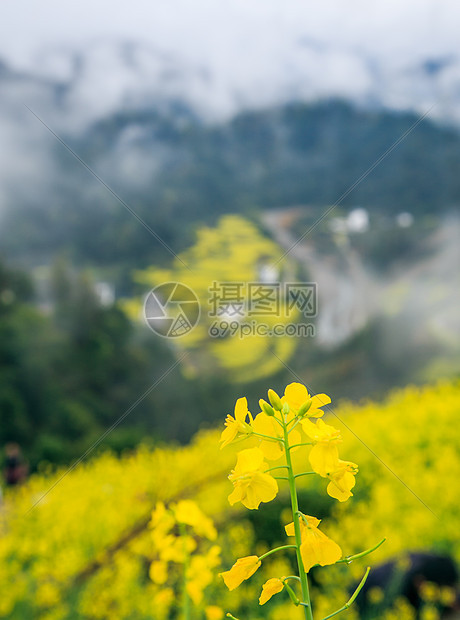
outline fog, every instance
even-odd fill
[[[205,0],[192,3],[182,0],[165,3],[136,0],[120,7],[106,1],[72,4],[46,0],[38,5],[22,0],[2,3],[3,17],[0,27],[0,56],[13,68],[57,81],[65,87],[61,104],[69,113],[69,125],[81,114],[87,118],[100,117],[121,106],[138,106],[155,96],[182,96],[208,116],[227,116],[244,107],[259,107],[297,98],[309,100],[330,96],[350,98],[366,105],[377,104],[396,109],[412,109],[422,113],[435,102],[434,116],[458,120],[456,110],[460,81],[458,30],[460,6],[452,0],[440,3],[434,0],[372,3],[356,0],[345,4],[339,0],[316,3],[297,0],[286,3],[276,0],[218,4]]]

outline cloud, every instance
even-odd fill
[[[59,0],[42,0],[38,5],[26,0],[2,0],[3,18],[0,28],[0,55],[8,64],[0,70],[0,137],[4,146],[0,160],[0,208],[13,193],[22,193],[31,201],[52,175],[54,139],[21,104],[27,104],[62,136],[78,135],[93,122],[123,110],[166,105],[182,100],[209,121],[225,119],[241,109],[264,107],[296,99],[309,101],[337,96],[366,105],[379,105],[393,109],[411,109],[422,113],[436,103],[431,116],[460,122],[460,50],[457,28],[460,16],[460,4],[452,0],[439,3],[435,0],[388,0],[372,3],[362,0],[325,0],[321,3],[302,0],[233,0],[225,4],[210,0],[170,0],[166,2],[139,0],[116,6],[110,1],[63,3]],[[141,165],[142,148],[129,147],[122,167],[128,177],[133,169],[143,170],[145,178],[152,174],[152,167]],[[165,156],[159,152],[152,161]]]
[[[167,86],[163,79],[160,86],[175,95],[186,92],[189,99],[203,109],[229,115],[239,107],[272,104],[295,96],[310,99],[327,96],[352,97],[359,100],[378,100],[391,107],[422,107],[441,97],[444,108],[455,107],[450,101],[458,88],[460,49],[457,28],[460,16],[460,4],[452,0],[440,3],[435,0],[388,0],[372,3],[362,0],[325,0],[321,3],[302,0],[236,0],[219,4],[212,0],[172,0],[168,2],[133,0],[128,4],[116,5],[106,0],[63,3],[59,0],[44,0],[35,6],[28,0],[3,0],[4,21],[0,39],[0,53],[16,66],[54,79],[67,80],[75,73],[75,57],[69,52],[84,51],[87,55],[84,75],[74,86],[75,105],[86,106],[98,116],[113,107],[126,104],[127,93],[144,93],[151,95],[158,82],[152,49],[174,59],[183,72]],[[427,59],[438,59],[447,56],[457,58],[449,73],[430,77],[420,74],[420,68]],[[117,59],[112,46],[121,41],[138,43],[136,70]]]

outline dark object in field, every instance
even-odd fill
[[[449,556],[440,555],[432,553],[417,553],[413,552],[402,558],[392,560],[372,569],[368,579],[356,602],[359,609],[361,618],[368,619],[378,618],[382,611],[391,607],[397,598],[404,597],[417,612],[422,609],[423,605],[430,604],[436,607],[442,618],[448,618],[450,612],[460,609],[460,603],[457,586],[458,582],[458,572],[455,564]],[[426,591],[431,588],[432,601],[427,600]]]
[[[5,446],[4,478],[7,486],[13,486],[17,485],[25,480],[28,474],[28,466],[24,459],[19,445],[15,443],[10,443]]]

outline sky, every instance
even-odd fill
[[[398,62],[398,57],[409,63],[426,54],[441,55],[459,50],[458,35],[460,4],[455,0],[381,0],[370,2],[366,0],[323,0],[314,2],[305,0],[230,0],[224,3],[214,0],[132,0],[128,3],[117,3],[107,0],[80,0],[76,2],[57,0],[2,0],[0,28],[0,54],[20,65],[31,63],[38,49],[63,45],[82,45],[99,38],[126,38],[147,42],[167,51],[176,52],[192,61],[216,64],[230,72],[270,71],[270,64],[289,61],[298,41],[303,38],[313,39],[320,47],[323,43],[341,50],[357,51],[384,58],[389,62]]]
[[[436,99],[456,110],[460,89],[460,47],[458,33],[460,22],[460,3],[456,0],[320,0],[227,0],[131,0],[125,3],[115,3],[111,0],[80,0],[76,2],[57,0],[2,0],[0,24],[0,56],[16,69],[27,69],[43,75],[65,79],[71,70],[66,50],[93,50],[88,66],[78,105],[83,103],[97,115],[119,106],[120,93],[139,87],[100,45],[112,45],[119,41],[131,41],[168,55],[187,69],[189,75],[201,73],[201,78],[190,79],[186,86],[193,102],[203,107],[208,99],[212,108],[231,115],[240,107],[256,107],[297,97],[306,100],[335,96],[366,101],[375,98],[390,108],[426,110]],[[452,59],[456,60],[436,84],[420,81],[417,68],[427,59]],[[144,86],[153,80],[151,68],[143,74]],[[210,76],[211,87],[203,88],[203,76]]]

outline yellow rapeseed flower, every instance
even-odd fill
[[[243,557],[237,560],[230,570],[220,573],[225,583],[229,590],[233,590],[239,586],[243,581],[249,579],[257,570],[262,565],[257,555]]]
[[[456,599],[456,593],[454,587],[445,586],[440,588],[439,599],[442,605],[449,607],[453,605]]]
[[[433,602],[438,600],[440,591],[438,584],[428,581],[424,581],[420,586],[420,595],[423,601],[429,602]]]
[[[258,433],[274,437],[282,437],[282,430],[281,428],[274,418],[261,411],[254,419],[253,428],[256,434]],[[265,439],[261,439],[260,447],[266,459],[275,460],[281,457],[283,453],[283,447],[280,441]]]
[[[313,396],[310,395],[306,387],[302,384],[294,382],[288,385],[285,390],[284,395],[281,400],[282,403],[288,403],[291,411],[297,412],[303,404],[311,400],[311,404],[306,414],[306,418],[319,418],[325,413],[320,409],[331,402],[330,397],[325,394],[320,394]]]
[[[308,572],[313,566],[318,565],[324,566],[336,563],[342,556],[342,551],[338,544],[329,538],[322,532],[318,528],[320,520],[312,516],[304,515],[305,520],[302,518],[300,522],[301,536],[302,543],[300,549],[305,572]],[[285,526],[286,536],[294,536],[295,534],[293,521]]]
[[[213,569],[220,564],[220,547],[215,545],[205,554],[193,555],[190,559],[190,564],[187,571],[187,583],[186,588],[189,595],[195,605],[199,605],[202,601],[205,588],[212,582],[215,574]]]
[[[275,417],[279,418],[281,414],[277,412],[274,418],[261,411],[254,419],[253,426],[254,432],[270,436],[276,438],[283,438],[283,431],[281,427],[277,422]],[[262,438],[259,447],[263,451],[265,458],[272,460],[276,460],[282,456],[284,452],[283,443],[275,439],[271,440]],[[300,433],[294,429],[289,436],[291,446],[300,443],[301,439]]]
[[[342,502],[347,500],[347,499],[354,494],[351,491],[355,484],[355,476],[358,470],[357,464],[351,462],[345,461],[339,459],[338,464],[339,465],[336,471],[332,472],[327,476],[330,481],[327,487],[327,493],[332,497]]]
[[[314,471],[324,477],[338,469],[339,459],[337,446],[342,440],[340,435],[340,431],[329,425],[325,424],[323,420],[318,419],[314,425],[308,418],[301,421],[303,430],[314,443],[309,456],[310,463]]]
[[[376,605],[380,604],[384,600],[385,596],[384,590],[380,587],[378,586],[374,586],[370,588],[369,588],[366,595],[368,600],[372,605]]]
[[[217,532],[211,519],[205,515],[193,500],[182,500],[172,507],[177,522],[189,525],[193,528],[198,535],[214,541],[217,537]]]
[[[152,513],[152,517],[149,526],[152,530],[157,531],[161,531],[162,534],[166,534],[173,527],[175,522],[172,514],[165,506],[164,502],[158,501]]]
[[[219,607],[214,605],[210,605],[205,608],[205,610],[206,620],[222,620],[224,617],[224,611]]]
[[[234,412],[234,417],[227,415],[225,422],[226,427],[222,433],[220,439],[221,445],[221,449],[235,440],[238,434],[249,435],[252,431],[251,426],[253,419],[251,414],[248,409],[247,400],[244,396],[236,401]],[[250,423],[245,422],[248,416]]]
[[[197,547],[197,541],[191,536],[186,535],[182,536],[169,536],[165,538],[164,544],[157,544],[156,549],[161,559],[166,562],[184,563],[189,555],[195,551]]]
[[[432,605],[425,605],[422,609],[420,615],[421,620],[440,620],[440,614],[436,607]]]
[[[274,595],[282,591],[284,587],[284,584],[282,580],[278,578],[270,578],[267,582],[263,584],[261,594],[259,598],[259,605],[263,605]]]
[[[232,505],[239,501],[245,506],[250,509],[257,509],[261,502],[268,502],[276,497],[278,490],[278,485],[276,481],[272,476],[264,472],[268,469],[268,465],[264,460],[264,454],[260,448],[255,447],[243,450],[238,454],[236,466],[229,476],[229,479],[233,482],[234,488],[233,492],[228,497],[229,503]]]
[[[167,582],[168,576],[168,567],[167,563],[161,560],[157,560],[152,562],[150,566],[149,575],[152,581],[157,584],[162,585]]]

